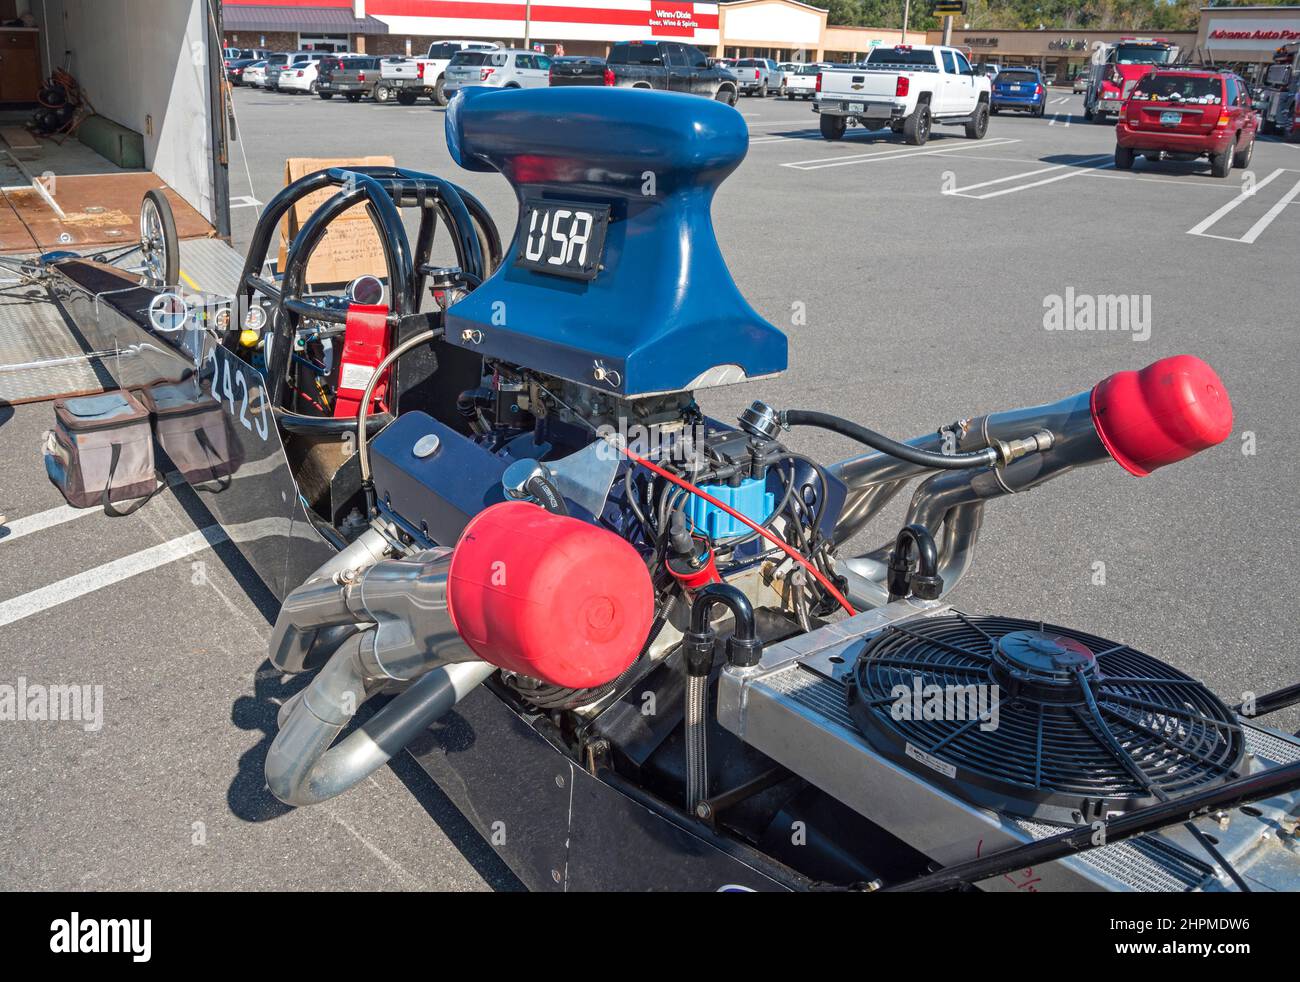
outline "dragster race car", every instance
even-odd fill
[[[445,178],[394,167],[329,168],[295,181],[265,207],[225,316],[192,317],[166,271],[146,277],[85,257],[47,256],[39,275],[110,351],[122,388],[167,387],[220,416],[185,476],[281,604],[267,652],[274,669],[312,677],[283,707],[264,771],[271,794],[304,807],[346,792],[405,749],[486,837],[501,823],[513,832],[493,846],[530,889],[1018,889],[1016,874],[1032,866],[1039,890],[1293,890],[1299,888],[1300,739],[1259,719],[1300,699],[1299,685],[1232,707],[1197,680],[1135,648],[1033,617],[957,610],[948,597],[970,568],[986,505],[1097,463],[1142,476],[1222,443],[1232,430],[1230,397],[1212,368],[1191,354],[1166,358],[1045,405],[963,417],[904,442],[819,410],[755,402],[736,420],[707,418],[695,400],[703,389],[769,378],[787,368],[787,338],[752,309],[733,282],[711,227],[711,199],[748,150],[746,122],[727,105],[666,92],[576,87],[459,93],[445,115],[451,157],[468,171],[499,172],[517,192],[518,216],[507,244],[477,198]],[[364,203],[382,240],[386,268],[342,291],[311,292],[306,267],[332,221]],[[789,448],[789,429],[823,427],[863,444],[860,456],[824,463]],[[332,191],[299,230],[277,275],[265,272],[276,227],[298,200]],[[860,555],[845,546],[911,485],[905,522]],[[457,266],[430,264],[438,225],[451,237]],[[936,692],[957,712],[912,711],[912,694]],[[419,215],[414,244],[402,223],[406,208]]]

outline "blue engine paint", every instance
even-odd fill
[[[761,523],[769,517],[776,505],[776,496],[767,490],[767,479],[746,478],[738,486],[724,485],[702,485],[700,489],[718,499],[756,523]],[[706,535],[715,542],[750,532],[750,528],[704,499],[691,495],[686,508],[686,516],[692,528]]]
[[[454,545],[469,520],[488,506],[504,500],[501,478],[512,459],[497,455],[420,411],[404,412],[371,442],[372,473],[378,503],[409,530],[433,545]],[[432,433],[440,439],[438,449],[427,457],[417,457],[413,451],[417,441]]]
[[[514,266],[521,240],[518,228],[497,273],[447,312],[447,341],[480,353],[625,396],[688,390],[703,373],[722,365],[738,364],[749,379],[781,372],[787,367],[787,338],[754,311],[739,292],[722,257],[711,223],[710,204],[718,186],[740,163],[748,149],[748,130],[739,112],[721,103],[683,94],[605,87],[572,87],[495,91],[471,86],[456,95],[446,113],[446,137],[453,160],[470,170],[501,172],[513,186],[522,206],[525,195],[608,205],[612,208],[601,271],[591,281],[571,280]]]

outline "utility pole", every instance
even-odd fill
[[[910,13],[910,0],[905,0],[904,4],[902,28],[900,39],[900,43],[906,44],[906,39]]]
[[[524,37],[523,48],[531,50],[531,0],[525,0],[524,11],[525,16],[524,21]]]
[[[945,46],[950,46],[952,33],[953,19],[953,15],[948,15],[944,17],[943,26],[943,31],[942,44]]]

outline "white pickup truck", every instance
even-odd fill
[[[494,50],[500,47],[497,43],[465,40],[447,40],[432,43],[425,57],[400,59],[386,59],[381,63],[380,78],[374,90],[374,99],[378,102],[388,102],[395,99],[404,105],[414,104],[420,96],[428,96],[436,105],[445,106],[449,100],[444,91],[445,72],[452,57],[461,50]]]
[[[974,67],[959,48],[917,45],[874,49],[863,64],[823,68],[813,109],[820,114],[821,135],[827,140],[841,140],[849,124],[871,129],[888,127],[914,145],[925,145],[935,123],[964,124],[967,138],[982,139],[988,128],[991,82]]]

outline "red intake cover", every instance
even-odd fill
[[[1208,364],[1195,356],[1181,355],[1161,359],[1141,370],[1118,372],[1099,383],[1091,393],[1091,412],[1096,431],[1111,456],[1129,472],[1144,477],[1157,468],[1171,464],[1224,441],[1231,431],[1233,416],[1228,394],[1217,374]]]
[[[645,642],[654,613],[654,593],[646,564],[630,544],[608,531],[574,518],[555,515],[530,502],[499,503],[478,514],[467,526],[455,549],[449,573],[448,606],[457,631],[476,654],[493,665],[557,685],[579,689],[597,686],[617,678],[633,661]]]

